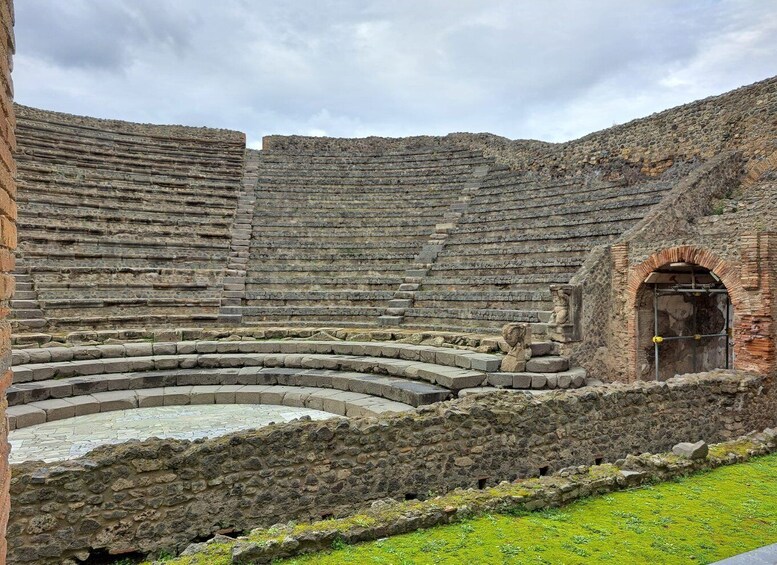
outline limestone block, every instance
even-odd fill
[[[234,404],[235,402],[236,393],[243,388],[243,385],[223,385],[219,387],[215,393],[215,398],[216,404]]]
[[[189,404],[216,404],[216,392],[219,388],[220,385],[206,385],[204,386],[192,386],[191,393],[189,396]]]
[[[532,377],[532,389],[541,389],[546,387],[547,383],[547,379],[545,375],[539,374],[533,374]]]
[[[34,381],[48,380],[58,376],[57,364],[41,364],[32,366],[33,370],[32,376]]]
[[[558,373],[556,376],[558,388],[567,389],[571,387],[572,382],[572,378],[570,375],[562,373]]]
[[[8,419],[9,429],[18,429],[34,425],[41,424],[46,422],[46,411],[33,405],[22,405],[20,406],[12,406],[8,407],[6,412]]]
[[[680,443],[673,446],[672,451],[674,454],[687,459],[706,459],[709,452],[709,448],[705,441],[701,441],[694,443]]]
[[[566,357],[552,356],[546,356],[529,359],[526,364],[526,370],[530,372],[545,373],[552,373],[566,371],[569,367],[569,361]]]
[[[132,409],[137,407],[137,395],[135,391],[111,391],[109,392],[100,392],[93,395],[100,403],[100,412],[104,412],[116,410]]]
[[[491,372],[499,369],[501,361],[499,357],[485,354],[475,353],[469,353],[465,355],[470,361],[470,368],[474,370]]]
[[[513,387],[513,375],[509,373],[492,373],[488,375],[487,383],[491,386],[502,388],[507,387]]]
[[[55,348],[51,348],[49,349],[51,360],[51,362],[64,362],[73,360],[74,356],[73,352],[73,348],[65,347],[57,347]]]
[[[76,396],[92,394],[98,392],[106,392],[108,389],[108,382],[104,380],[99,376],[94,377],[84,377],[68,379],[72,387],[72,395]]]
[[[125,355],[128,357],[145,357],[153,355],[153,345],[150,343],[124,343]]]
[[[13,383],[20,383],[29,382],[33,381],[33,372],[32,368],[24,366],[19,367],[13,367]]]
[[[196,348],[197,342],[186,341],[188,342],[178,342],[176,347],[176,351],[178,355],[188,354],[192,354],[196,352]]]
[[[192,386],[174,386],[170,387],[164,387],[163,392],[163,400],[164,406],[178,406],[191,404],[190,403],[191,392],[193,388]]]
[[[43,410],[46,412],[46,421],[53,421],[75,417],[75,406],[67,401],[60,399],[51,399],[34,403],[34,406]]]
[[[167,370],[176,369],[179,367],[180,359],[175,356],[154,356],[153,361],[155,370]]]
[[[178,348],[176,343],[153,343],[152,346],[152,351],[154,356],[167,355],[174,355],[179,352]]]
[[[294,407],[305,407],[305,403],[308,398],[315,390],[315,388],[309,387],[297,387],[292,391],[286,392],[283,397],[283,405]]]
[[[27,351],[29,358],[28,363],[33,364],[43,363],[47,363],[51,361],[51,354],[49,348],[39,348],[37,349],[31,349]]]
[[[63,400],[73,405],[75,412],[74,416],[79,416],[97,413],[100,411],[100,403],[92,395],[83,395],[81,396],[70,397]]]
[[[137,393],[138,405],[140,408],[164,406],[164,388],[160,387],[158,388],[153,388],[138,390]]]
[[[248,385],[241,387],[241,389],[235,393],[235,404],[260,404],[264,403],[261,395],[274,387],[271,386],[257,385]],[[270,401],[266,403],[272,404]]]
[[[104,375],[100,375],[100,379],[106,382],[109,391],[118,390],[126,390],[129,388],[130,380],[129,374],[123,373],[115,373],[117,374]]]
[[[512,387],[516,389],[527,389],[532,388],[533,375],[526,373],[522,373],[520,372],[513,375],[513,382]]]

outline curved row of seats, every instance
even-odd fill
[[[437,258],[413,295],[413,306],[404,311],[407,326],[422,328],[468,329],[474,331],[497,331],[505,322],[518,321],[533,323],[535,336],[543,334],[552,309],[549,285],[568,283],[594,247],[612,241],[641,219],[672,188],[672,181],[652,180],[633,185],[582,177],[571,179],[540,179],[505,170],[491,170],[475,191]]]
[[[254,212],[243,316],[243,322],[264,324],[285,321],[296,323],[375,325],[409,269],[415,266],[419,254],[438,224],[445,222],[450,208],[477,168],[488,162],[479,152],[455,149],[352,155],[321,153],[261,151],[256,205]]]
[[[15,305],[16,330],[44,327],[54,329],[181,324],[216,320],[231,241],[231,231],[243,169],[244,137],[241,133],[199,128],[155,126],[78,117],[17,106],[18,225],[19,241],[17,271],[24,285]]]
[[[248,340],[242,341],[136,342],[13,350],[13,383],[6,391],[12,428],[102,411],[187,403],[269,403],[316,408],[348,416],[373,415],[390,411],[401,411],[448,399],[472,389],[483,391],[499,388],[532,389],[576,388],[587,384],[584,370],[568,370],[567,364],[549,367],[547,357],[540,357],[527,369],[537,371],[548,369],[549,373],[500,373],[501,356],[460,349],[392,342]],[[339,402],[337,411],[327,404]]]
[[[210,129],[156,126],[84,118],[20,107],[17,112],[19,232],[18,287],[13,305],[16,331],[215,325],[332,325],[358,327],[399,324],[422,329],[461,330],[494,333],[506,322],[530,322],[540,340],[552,309],[549,285],[568,282],[594,247],[612,241],[640,219],[673,185],[669,179],[632,183],[604,181],[594,176],[556,179],[523,174],[498,165],[478,151],[454,147],[416,148],[378,153],[274,150],[245,152],[243,134]],[[686,173],[689,166],[678,165],[666,175],[670,179]]]

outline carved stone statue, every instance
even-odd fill
[[[531,351],[530,346],[532,339],[531,324],[523,323],[510,323],[503,326],[502,335],[510,348],[502,361],[500,369],[504,372],[521,372],[525,370],[526,362],[531,357]]]
[[[553,306],[553,310],[548,321],[549,336],[553,341],[566,342],[578,341],[581,339],[580,320],[582,309],[582,289],[579,285],[550,285]]]
[[[549,321],[549,325],[561,326],[566,325],[569,321],[570,297],[570,292],[567,287],[560,286],[552,288],[553,312]]]

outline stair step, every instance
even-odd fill
[[[566,371],[569,367],[569,358],[558,356],[544,356],[542,357],[533,358],[526,362],[526,372],[537,373],[556,373]]]
[[[43,311],[39,309],[33,308],[28,309],[26,308],[22,308],[18,309],[13,309],[12,312],[15,318],[20,319],[28,319],[43,318]]]
[[[403,316],[383,315],[378,317],[379,324],[382,326],[399,326],[403,320]]]
[[[12,320],[12,324],[17,327],[38,328],[43,327],[47,325],[47,321],[44,319],[16,319]]]
[[[541,342],[535,342],[530,345],[531,349],[532,357],[537,357],[549,355],[553,349],[553,343],[548,341]]]

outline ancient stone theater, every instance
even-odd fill
[[[182,551],[191,542],[291,520],[303,521],[348,515],[382,498],[411,499],[460,487],[471,489],[667,448],[680,441],[721,441],[777,424],[777,329],[777,79],[771,79],[559,144],[462,133],[438,137],[339,139],[272,135],[264,138],[262,150],[247,149],[243,132],[121,122],[11,105],[7,67],[1,133],[0,263],[10,339],[6,382],[11,469],[7,549],[10,563],[80,562],[104,556]],[[164,409],[195,421],[215,413],[212,437],[195,439],[156,438],[124,432],[125,418]],[[236,408],[275,408],[274,424],[229,431],[226,421]],[[98,438],[82,452],[62,448],[65,429]],[[28,434],[47,429],[44,443]],[[8,24],[3,45],[13,51]]]

